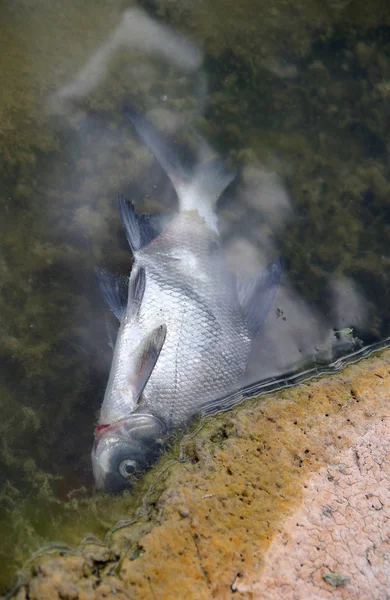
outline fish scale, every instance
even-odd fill
[[[181,215],[174,228],[161,234],[153,247],[146,247],[137,253],[134,267],[144,266],[146,274],[146,287],[138,321],[141,333],[146,334],[160,317],[167,325],[167,336],[156,365],[144,390],[138,413],[152,411],[170,427],[182,425],[199,412],[200,406],[208,401],[230,393],[244,374],[251,343],[249,331],[238,308],[238,302],[231,278],[227,273],[221,246],[214,254],[212,263],[204,251],[205,245],[199,241],[205,237],[202,225],[196,223],[190,215]],[[194,274],[188,271],[188,255],[197,254],[198,271]],[[171,258],[176,248],[189,251],[183,254],[184,258]],[[187,290],[194,288],[195,300],[190,298]],[[161,260],[156,265],[155,252]]]
[[[134,207],[121,196],[119,202],[122,219],[134,259],[126,297],[123,280],[99,271],[98,276],[100,290],[120,322],[109,378],[101,409],[92,456],[93,470],[97,487],[115,491],[130,485],[133,473],[146,468],[158,455],[163,441],[174,430],[188,425],[194,417],[229,408],[240,398],[252,342],[274,301],[280,275],[280,260],[270,264],[257,278],[249,282],[242,282],[228,270],[216,225],[215,204],[220,194],[233,177],[223,171],[219,160],[197,167],[192,175],[188,174],[165,140],[142,118],[129,111],[128,116],[141,138],[153,152],[169,176],[178,194],[180,212],[159,230],[159,219],[136,215]]]

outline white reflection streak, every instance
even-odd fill
[[[332,357],[332,343],[329,325],[318,311],[308,305],[302,297],[288,286],[286,274],[283,274],[283,282],[280,287],[273,310],[269,316],[256,341],[250,371],[249,380],[254,383],[262,378],[278,377],[292,370],[296,371],[308,364],[310,358],[315,364],[317,360],[330,361]]]
[[[134,8],[125,11],[119,24],[108,39],[95,52],[87,63],[71,83],[61,88],[50,98],[50,108],[54,110],[60,107],[65,101],[84,97],[100,84],[107,74],[113,57],[119,48],[126,48],[142,52],[149,56],[159,57],[187,72],[193,72],[201,66],[202,60],[202,55],[197,46],[193,43],[176,34],[169,28],[157,22],[139,8]]]
[[[282,279],[274,307],[268,317],[254,345],[247,383],[254,383],[262,378],[279,377],[284,373],[305,367],[310,361],[315,364],[323,364],[331,361],[337,348],[344,344],[345,349],[352,349],[352,339],[347,336],[345,340],[336,340],[334,328],[352,327],[358,323],[362,324],[366,313],[364,299],[352,281],[344,277],[330,279],[332,305],[330,318],[308,304],[300,294],[289,286],[287,273],[283,272]],[[256,220],[256,230],[250,238],[245,230],[241,236],[228,239],[226,246],[226,255],[230,268],[241,276],[247,278],[256,276],[268,262],[278,256],[278,251],[275,245],[275,234],[280,235],[294,216],[289,196],[283,181],[275,172],[258,163],[244,167],[242,181],[238,194],[241,206],[250,207],[250,212]]]
[[[353,328],[358,326],[362,328],[367,320],[368,309],[367,302],[352,279],[342,276],[329,278],[330,301],[331,313],[328,318],[307,304],[304,299],[286,284],[286,274],[283,274],[283,282],[278,292],[274,310],[269,316],[255,344],[247,383],[254,383],[262,378],[278,377],[282,374],[306,367],[311,362],[319,366],[329,363],[339,356],[355,350],[359,342],[354,333]]]
[[[289,196],[281,179],[278,174],[260,164],[256,165],[252,164],[245,167],[242,174],[242,178],[244,184],[240,195],[244,201],[258,211],[263,221],[267,223],[276,230],[284,226],[285,222],[291,218],[292,212]]]
[[[347,327],[362,327],[366,324],[368,312],[368,304],[357,284],[350,278],[344,276],[336,277],[330,279],[329,284],[332,300],[332,311],[334,327],[340,329]]]
[[[365,320],[367,311],[364,299],[348,278],[330,280],[330,287],[333,298],[332,319],[331,323],[315,309],[309,306],[301,296],[289,287],[286,273],[283,273],[282,283],[278,293],[275,306],[268,317],[255,344],[249,378],[253,382],[265,377],[278,376],[307,362],[308,358],[328,362],[332,359],[332,327],[352,327]],[[173,32],[170,28],[157,22],[139,8],[125,10],[119,24],[70,83],[59,89],[50,99],[50,106],[54,111],[66,105],[66,101],[85,97],[107,78],[113,58],[118,50],[125,48],[143,53],[147,57],[157,57],[189,74],[201,69],[202,55],[196,45]],[[239,238],[230,234],[237,233],[231,223],[227,226],[230,235],[225,249],[228,263],[233,270],[245,277],[254,276],[271,260],[279,255],[274,243],[275,233],[280,234],[294,216],[289,196],[283,183],[277,173],[258,162],[254,162],[243,169],[242,182],[239,192],[240,206],[248,208],[257,220],[255,235],[251,240],[245,231]],[[158,128],[172,133],[183,124],[183,116],[157,106],[146,115]],[[212,148],[198,136],[198,157],[200,163],[209,161],[215,154]],[[140,76],[153,80],[154,70],[148,71],[146,61],[140,61],[140,65],[133,70],[133,76],[138,82]]]
[[[284,228],[293,215],[289,196],[281,179],[277,173],[258,163],[245,166],[241,174],[242,181],[237,194],[240,205],[249,207],[254,219],[256,219],[256,234],[255,239],[249,240],[246,230],[240,237],[234,237],[227,241],[225,249],[228,263],[231,269],[249,277],[254,275],[273,257],[277,256],[274,240],[275,234]]]

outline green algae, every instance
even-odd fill
[[[73,78],[121,17],[117,4],[108,0],[60,8],[58,3],[37,2],[31,12],[28,2],[3,3],[0,8],[3,30],[0,58],[0,203],[4,217],[0,222],[0,314],[2,371],[0,381],[1,412],[0,447],[2,516],[0,522],[2,537],[0,584],[4,590],[16,565],[20,567],[31,552],[50,540],[59,539],[74,549],[88,531],[101,538],[118,519],[132,519],[156,472],[149,474],[134,495],[120,498],[90,496],[91,477],[89,459],[95,416],[101,402],[110,356],[103,323],[105,310],[94,289],[93,266],[99,263],[125,272],[130,262],[124,239],[114,243],[121,229],[113,197],[137,181],[151,162],[146,150],[137,148],[133,140],[120,140],[117,112],[128,98],[140,108],[158,108],[162,93],[170,92],[164,107],[197,120],[204,133],[220,149],[229,148],[231,161],[246,166],[256,157],[266,163],[282,156],[279,169],[295,202],[298,218],[277,238],[282,254],[289,257],[289,277],[308,301],[326,309],[322,292],[329,273],[349,275],[364,283],[371,312],[369,330],[363,333],[371,340],[385,335],[390,317],[386,292],[389,282],[387,252],[390,230],[382,214],[390,192],[386,159],[390,76],[388,14],[382,1],[371,3],[369,12],[362,2],[318,2],[233,3],[227,11],[226,2],[198,3],[195,8],[161,1],[155,14],[203,44],[211,82],[203,117],[198,117],[191,79],[149,60],[153,80],[124,81],[123,73],[136,68],[140,55],[119,51],[104,82],[79,104],[81,117],[70,119],[73,131],[58,118],[52,121],[41,107],[51,93]],[[279,64],[284,57],[297,67],[295,77],[284,77]],[[84,126],[89,111],[100,117],[101,132]],[[148,187],[150,205],[157,204],[153,181]],[[109,143],[90,152],[101,134]],[[380,22],[383,34],[376,39],[374,29]],[[86,490],[68,496],[71,489],[81,487]],[[73,138],[83,125],[78,143]]]
[[[347,575],[330,571],[329,572],[322,575],[323,580],[327,583],[333,586],[341,586],[345,585],[350,582],[351,578]]]
[[[5,540],[0,549],[0,557],[3,567],[0,573],[0,591],[6,591],[12,582],[17,588],[28,578],[40,556],[51,554],[66,554],[85,555],[91,545],[96,545],[112,555],[117,569],[119,565],[118,560],[121,556],[136,556],[139,551],[137,544],[139,537],[151,529],[156,502],[164,489],[164,483],[174,463],[195,461],[198,451],[193,444],[193,437],[201,430],[205,439],[214,434],[212,445],[221,428],[220,421],[212,419],[209,426],[203,421],[196,422],[183,438],[175,433],[160,461],[146,473],[134,481],[133,489],[118,495],[100,493],[93,494],[84,486],[69,491],[59,500],[59,490],[62,478],[40,471],[32,459],[25,467],[30,485],[29,496],[25,496],[8,481],[0,497],[4,512],[1,528]]]

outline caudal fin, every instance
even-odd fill
[[[126,117],[132,124],[140,138],[153,154],[169,177],[176,191],[179,201],[180,211],[198,211],[210,227],[216,230],[216,217],[214,212],[218,198],[234,178],[234,174],[225,171],[223,161],[219,158],[199,165],[191,172],[174,149],[154,127],[140,115],[130,108],[125,108],[124,113]]]

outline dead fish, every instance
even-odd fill
[[[177,193],[180,211],[163,229],[155,216],[138,216],[131,202],[121,196],[118,202],[127,238],[134,257],[130,278],[119,278],[98,270],[98,283],[103,296],[120,322],[110,373],[97,427],[92,455],[93,471],[97,488],[118,491],[130,485],[133,477],[155,460],[170,432],[188,425],[194,417],[227,409],[235,404],[240,397],[251,346],[274,301],[280,277],[281,267],[279,259],[271,264],[255,279],[243,284],[227,269],[218,233],[215,206],[220,195],[234,177],[225,172],[220,159],[198,166],[191,173],[161,135],[142,117],[127,109],[125,113],[139,136],[150,149],[169,177]]]

